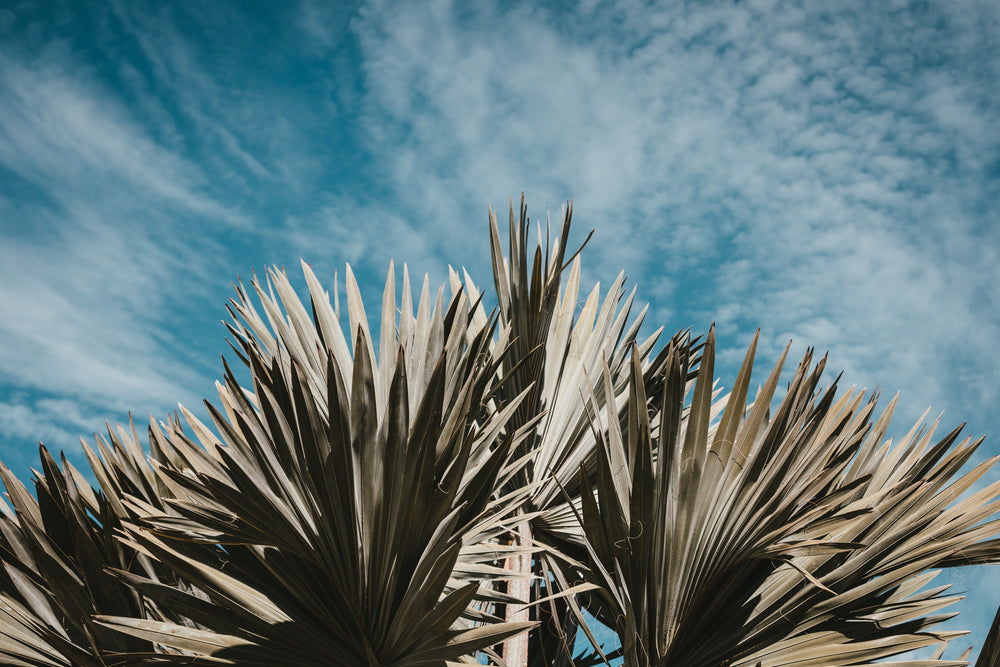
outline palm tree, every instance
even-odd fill
[[[0,465],[10,504],[0,503],[0,655],[12,665],[359,665],[434,666],[489,663],[513,667],[602,664],[621,656],[627,665],[861,665],[931,645],[935,656],[898,665],[962,665],[944,657],[946,643],[961,633],[936,630],[956,596],[929,584],[939,568],[1000,561],[1000,483],[969,492],[995,460],[959,474],[979,444],[954,431],[935,441],[936,424],[915,427],[897,444],[884,439],[895,400],[878,416],[875,398],[820,385],[824,363],[805,356],[781,400],[774,406],[784,356],[749,402],[756,336],[730,393],[722,396],[714,381],[715,332],[701,340],[682,330],[657,349],[660,333],[638,338],[645,310],[630,322],[632,301],[620,274],[602,300],[596,285],[579,309],[580,251],[567,258],[572,206],[568,206],[555,236],[529,243],[530,225],[523,201],[511,209],[506,257],[492,210],[489,227],[497,305],[491,314],[467,273],[432,293],[426,277],[417,295],[404,265],[398,301],[394,268],[389,266],[377,332],[371,329],[351,267],[345,272],[347,334],[335,281],[333,301],[304,262],[310,305],[305,307],[283,271],[273,270],[247,290],[241,283],[230,306],[233,351],[250,376],[244,387],[227,364],[208,426],[186,411],[148,428],[148,454],[134,426],[112,430],[86,451],[96,486],[63,458],[59,466],[43,446],[34,495]],[[622,648],[608,654],[592,634],[585,612],[616,632]],[[1000,666],[1000,614],[975,664]],[[591,640],[591,648],[575,646],[578,631]]]

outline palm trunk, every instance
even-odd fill
[[[505,569],[524,577],[508,581],[507,593],[526,604],[530,602],[532,563],[531,553],[508,557],[505,562]],[[505,640],[502,655],[507,667],[528,667],[528,643],[529,633],[524,632]],[[506,610],[506,621],[511,622],[530,621],[530,609],[523,606],[508,604]],[[516,526],[514,544],[521,546],[531,546],[531,531],[529,522],[525,521]]]

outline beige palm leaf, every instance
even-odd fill
[[[992,458],[951,481],[981,441],[957,441],[958,430],[933,443],[934,428],[913,430],[895,445],[883,441],[892,408],[872,423],[875,401],[850,392],[837,400],[834,386],[817,390],[824,362],[813,366],[807,353],[773,416],[769,414],[782,363],[778,364],[748,409],[746,405],[756,338],[718,421],[713,420],[712,387],[714,334],[710,333],[689,406],[684,404],[687,353],[672,342],[660,405],[647,401],[639,356],[634,354],[627,419],[620,420],[617,412],[593,415],[601,443],[595,496],[584,473],[582,522],[590,547],[591,578],[604,587],[608,610],[604,616],[622,639],[627,665],[740,665],[750,667],[860,665],[962,635],[932,629],[948,616],[937,613],[958,597],[946,595],[947,586],[926,589],[936,567],[1000,561],[997,542],[1000,484],[995,483],[965,499],[958,500],[997,460]],[[962,665],[940,658],[899,665]]]
[[[284,271],[274,270],[238,290],[230,305],[232,346],[247,370],[226,369],[207,425],[188,411],[149,426],[147,450],[133,424],[84,447],[97,486],[64,460],[59,467],[44,448],[33,494],[0,465],[10,505],[0,502],[0,651],[4,664],[42,667],[136,665],[383,665],[431,667],[488,662],[513,667],[581,667],[608,661],[585,622],[585,610],[618,633],[626,666],[789,667],[869,664],[924,647],[933,657],[890,663],[918,667],[967,664],[969,654],[946,660],[945,649],[960,633],[938,630],[956,596],[931,582],[941,568],[1000,561],[1000,483],[978,487],[995,459],[971,466],[978,442],[919,424],[896,443],[885,439],[895,400],[878,416],[875,397],[819,386],[825,362],[804,357],[781,400],[774,404],[785,354],[749,403],[756,336],[730,394],[723,397],[714,380],[715,330],[702,342],[681,331],[654,353],[660,331],[639,339],[645,309],[634,318],[622,273],[606,290],[580,291],[584,273],[578,253],[567,258],[572,206],[567,205],[555,238],[540,232],[534,244],[523,196],[518,212],[511,205],[506,255],[492,210],[489,228],[497,309],[465,273],[449,272],[450,291],[413,288],[405,264],[399,284],[390,263],[376,326],[370,326],[357,279],[347,266],[343,311],[336,281],[331,296],[304,262],[309,304],[303,304]],[[975,667],[1000,667],[1000,614]],[[573,643],[578,627],[595,646],[583,657]]]
[[[101,462],[85,444],[88,455],[101,464],[94,470],[102,485],[101,491],[92,488],[84,476],[63,457],[61,468],[43,446],[40,450],[41,472],[37,472],[33,495],[0,463],[0,474],[12,505],[0,502],[0,637],[0,653],[4,664],[43,667],[67,666],[96,667],[113,664],[124,653],[152,652],[155,648],[151,642],[110,631],[92,620],[95,614],[113,614],[147,618],[151,615],[183,623],[185,618],[155,609],[139,593],[110,572],[108,568],[179,584],[176,576],[117,540],[115,534],[130,516],[119,501],[125,492],[153,503],[163,502],[150,467],[145,460],[133,425],[132,430],[109,431],[109,443],[99,436],[96,443],[104,458]]]
[[[593,469],[596,442],[591,431],[584,396],[592,394],[621,410],[627,397],[628,351],[634,342],[645,361],[659,336],[659,331],[639,343],[636,339],[646,313],[645,308],[629,323],[634,293],[624,293],[625,274],[618,274],[602,300],[599,283],[591,289],[579,307],[582,268],[578,252],[567,259],[573,205],[566,205],[556,237],[550,237],[551,224],[547,222],[545,239],[538,225],[538,242],[533,248],[529,237],[531,225],[523,197],[518,211],[510,207],[507,256],[503,249],[495,214],[490,210],[490,233],[493,273],[500,321],[509,326],[509,336],[493,345],[504,379],[496,393],[505,402],[522,393],[526,395],[510,421],[513,429],[535,423],[519,446],[518,455],[527,457],[527,465],[511,479],[508,489],[531,489],[516,532],[518,544],[541,548],[534,560],[508,561],[507,568],[535,576],[535,585],[515,584],[510,592],[525,603],[548,598],[549,602],[532,613],[547,623],[533,635],[532,647],[508,648],[503,656],[511,665],[526,665],[529,660],[568,658],[577,625],[589,633],[574,596],[550,597],[572,589],[580,574],[574,559],[584,556],[584,537],[572,509],[580,501],[577,473],[581,465]],[[607,361],[613,378],[610,391],[590,383]],[[465,290],[475,299],[480,291],[465,274]],[[456,274],[452,275],[453,288],[462,286]],[[475,316],[481,323],[485,315],[479,311]],[[526,610],[518,618],[528,618]]]
[[[525,464],[508,465],[509,453],[528,432],[514,433],[508,425],[521,397],[490,411],[484,408],[498,372],[489,350],[494,329],[491,322],[470,335],[467,297],[458,294],[444,313],[441,297],[432,311],[425,287],[417,315],[408,314],[408,280],[404,275],[403,320],[397,329],[390,268],[378,356],[369,342],[368,325],[349,272],[349,316],[356,335],[353,355],[347,351],[337,308],[326,300],[306,267],[315,319],[308,318],[283,273],[271,272],[268,279],[278,298],[254,283],[265,316],[259,316],[243,289],[233,309],[242,321],[231,326],[252,375],[252,392],[240,387],[231,371],[220,389],[222,411],[209,407],[219,437],[190,418],[207,456],[192,455],[192,443],[178,436],[156,439],[158,449],[171,452],[157,471],[171,495],[165,512],[136,498],[125,502],[143,520],[126,523],[126,545],[173,569],[197,590],[190,593],[131,576],[126,579],[158,604],[186,613],[200,628],[187,630],[170,621],[100,616],[102,625],[193,655],[260,665],[435,665],[460,660],[532,625],[500,622],[476,610],[472,602],[507,599],[478,585],[478,580],[512,577],[492,562],[521,550],[498,541],[526,490],[494,498],[493,489]],[[135,662],[185,664],[191,657],[136,656]],[[214,563],[189,551],[217,544]],[[182,460],[195,462],[193,467],[177,467]]]

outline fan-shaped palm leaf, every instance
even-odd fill
[[[168,513],[137,499],[126,502],[144,520],[126,524],[128,546],[180,573],[202,596],[128,576],[124,578],[161,606],[172,606],[211,631],[185,629],[174,623],[101,616],[104,625],[190,653],[261,665],[436,665],[455,660],[528,628],[530,624],[489,623],[473,628],[469,608],[480,589],[461,573],[510,577],[508,572],[473,566],[500,558],[510,548],[475,549],[458,565],[466,539],[478,546],[506,530],[503,521],[525,492],[495,500],[490,491],[522,466],[506,467],[509,452],[526,433],[499,440],[521,398],[485,415],[481,407],[497,373],[488,351],[492,325],[467,336],[469,309],[460,295],[445,313],[427,310],[426,298],[414,323],[410,348],[397,341],[392,308],[383,310],[382,359],[377,360],[367,337],[367,324],[352,295],[351,320],[357,334],[351,366],[343,368],[336,310],[312,300],[319,327],[306,317],[283,274],[270,274],[286,311],[283,315],[273,298],[255,285],[269,319],[267,330],[245,301],[236,307],[247,327],[233,327],[252,372],[253,393],[243,390],[230,372],[220,390],[224,414],[210,407],[218,439],[202,428],[203,445],[218,463],[202,461],[197,469],[160,465],[159,473],[173,490]],[[218,545],[218,566],[189,554],[190,545]],[[141,656],[135,661],[185,663],[187,657]],[[188,444],[180,442],[174,460],[187,458]],[[385,357],[395,366],[385,372]]]
[[[874,399],[818,387],[824,364],[807,355],[772,413],[783,358],[748,406],[755,340],[729,396],[719,400],[714,381],[714,330],[702,345],[682,331],[653,356],[658,333],[638,341],[644,310],[629,324],[632,302],[620,274],[603,298],[597,285],[578,307],[582,269],[578,255],[566,258],[572,207],[567,206],[557,236],[529,242],[530,225],[523,199],[518,214],[511,205],[506,257],[492,210],[490,236],[498,308],[491,317],[469,275],[450,272],[451,293],[413,290],[404,264],[399,300],[394,266],[389,268],[376,330],[370,327],[358,283],[347,267],[345,314],[303,263],[311,308],[303,304],[283,271],[270,271],[231,302],[233,348],[250,373],[245,387],[228,366],[207,426],[189,412],[150,426],[148,456],[133,425],[84,449],[98,484],[94,488],[64,459],[61,469],[43,448],[36,498],[0,465],[11,506],[0,505],[0,657],[12,665],[429,665],[475,664],[477,652],[509,667],[570,667],[576,627],[588,634],[583,608],[618,631],[627,665],[855,666],[938,643],[933,658],[898,663],[910,667],[965,664],[942,657],[951,634],[934,629],[955,597],[930,584],[937,568],[1000,561],[1000,483],[974,490],[993,459],[960,474],[979,443],[918,426],[895,444],[884,439],[894,403],[876,419]],[[997,663],[998,620],[976,667]],[[580,665],[609,658],[595,648]]]
[[[94,491],[86,480],[64,457],[61,469],[44,447],[40,448],[42,473],[36,473],[35,497],[0,463],[0,474],[14,509],[0,501],[0,557],[4,561],[0,576],[0,656],[10,665],[97,667],[112,663],[120,653],[153,651],[150,642],[112,632],[91,620],[94,614],[120,614],[142,618],[155,611],[146,606],[140,594],[108,573],[108,566],[150,577],[166,576],[170,582],[176,580],[131,549],[114,538],[124,516],[109,497]],[[137,472],[129,451],[121,444],[137,442],[122,430],[118,436],[111,432],[114,455],[99,438],[99,446],[122,468],[111,464],[111,470]],[[151,489],[138,483],[129,487],[137,496]]]
[[[624,295],[624,273],[618,276],[602,301],[596,284],[578,310],[581,268],[578,254],[566,260],[573,206],[566,206],[556,239],[540,237],[532,252],[529,239],[530,225],[523,197],[518,214],[510,206],[508,252],[505,258],[495,215],[490,211],[491,249],[500,320],[510,325],[509,344],[494,346],[505,378],[497,393],[505,400],[526,391],[526,396],[511,420],[515,428],[537,420],[517,453],[530,456],[525,468],[511,480],[511,488],[532,488],[523,512],[533,517],[520,522],[517,531],[519,543],[542,548],[535,559],[508,563],[509,569],[537,575],[532,591],[522,582],[509,592],[526,603],[567,588],[580,576],[571,557],[582,557],[583,536],[571,507],[579,496],[576,474],[580,466],[593,467],[595,441],[589,427],[583,396],[596,391],[589,383],[607,359],[614,379],[610,393],[602,385],[596,388],[598,399],[621,408],[627,394],[627,350],[635,341],[646,310],[628,324],[634,294]],[[579,608],[572,597],[554,599],[536,613],[548,621],[536,635],[532,655],[569,655],[573,636],[560,627],[569,603],[574,624],[583,624]],[[529,664],[524,644],[513,659],[511,646],[504,657],[513,665]],[[659,331],[638,346],[645,359],[658,338]],[[466,288],[472,295],[479,292],[466,275]]]
[[[961,635],[930,630],[947,616],[933,614],[958,598],[945,596],[946,587],[924,590],[934,568],[973,561],[1000,561],[994,538],[1000,530],[997,514],[1000,483],[955,502],[996,460],[986,461],[953,483],[949,481],[972,454],[978,442],[957,442],[957,430],[932,446],[933,427],[921,433],[916,427],[896,446],[881,443],[892,408],[874,424],[869,421],[875,404],[851,393],[835,401],[834,386],[817,392],[823,361],[813,368],[807,354],[773,417],[767,415],[781,367],[780,361],[748,411],[744,408],[755,344],[750,351],[719,421],[714,424],[711,397],[714,333],[710,333],[689,407],[685,407],[685,353],[671,344],[661,404],[647,402],[639,355],[633,355],[627,422],[623,428],[616,412],[593,413],[601,441],[596,499],[583,473],[583,524],[590,546],[592,578],[604,586],[611,611],[604,617],[619,630],[628,665],[815,665],[858,665]],[[911,664],[960,665],[961,661],[935,660]]]

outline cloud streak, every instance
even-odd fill
[[[46,439],[54,448],[71,447],[79,435],[101,429],[102,422],[119,418],[128,410],[169,410],[179,399],[193,404],[208,385],[201,379],[205,361],[194,356],[183,366],[162,363],[179,349],[170,321],[192,315],[191,307],[206,297],[200,258],[216,244],[185,238],[177,218],[226,226],[242,224],[238,216],[207,193],[201,167],[156,141],[115,98],[83,70],[69,67],[60,59],[15,60],[5,57],[0,63],[0,162],[10,176],[0,198],[4,242],[0,247],[0,333],[5,343],[0,352],[0,378],[19,389],[4,401],[0,415],[5,441]]]
[[[365,7],[356,26],[365,49],[372,147],[389,166],[399,194],[427,229],[431,223],[418,201],[459,201],[472,210],[526,188],[532,201],[551,204],[572,196],[584,224],[599,228],[592,256],[605,274],[624,266],[641,286],[648,278],[666,289],[646,294],[663,314],[720,322],[720,332],[741,346],[758,323],[765,326],[772,356],[789,336],[830,351],[851,382],[907,388],[915,417],[929,401],[960,415],[971,406],[945,398],[958,381],[975,383],[973,411],[986,411],[997,396],[991,379],[1000,367],[988,344],[999,332],[992,286],[997,280],[998,217],[989,203],[997,193],[995,178],[1000,130],[997,95],[984,86],[997,62],[996,41],[963,18],[970,10],[996,25],[996,12],[984,3],[966,3],[963,8],[874,8],[851,2],[834,11],[815,3],[669,3],[640,11],[627,3],[603,3],[585,18],[566,17],[535,8],[490,9],[460,15],[452,3],[440,2],[429,12],[378,3]]]

